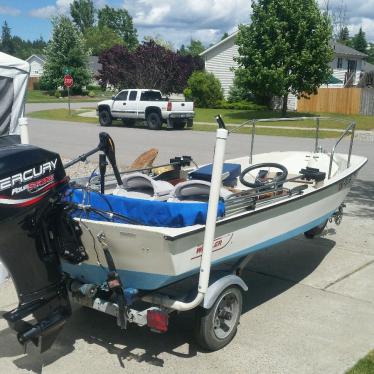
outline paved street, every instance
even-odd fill
[[[301,236],[256,255],[248,266],[244,278],[250,290],[246,293],[243,314],[237,335],[231,344],[221,351],[212,353],[203,352],[193,342],[189,315],[181,314],[171,324],[171,330],[165,335],[152,334],[145,329],[133,327],[124,333],[117,329],[114,318],[90,310],[78,309],[65,327],[53,349],[42,356],[35,354],[25,355],[4,320],[0,319],[0,373],[36,373],[144,373],[198,373],[202,372],[229,373],[265,373],[342,374],[358,360],[374,347],[374,208],[374,143],[367,141],[356,141],[353,153],[365,155],[371,159],[359,176],[348,199],[347,213],[340,227],[329,224],[322,237],[310,241]],[[160,150],[159,161],[163,162],[176,155],[193,155],[198,163],[211,162],[214,145],[214,133],[186,131],[154,131],[117,127],[106,128],[116,142],[119,164],[128,165],[144,150],[154,147]],[[104,130],[97,125],[46,121],[33,119],[30,123],[31,142],[49,149],[58,151],[62,156],[70,158],[97,146],[99,132]],[[257,136],[255,146],[255,153],[277,150],[311,150],[315,146],[312,139]],[[249,137],[244,135],[231,135],[228,143],[227,159],[249,153]],[[16,305],[16,294],[9,280],[0,289],[0,314]],[[325,139],[321,145],[329,150],[334,141]],[[343,141],[341,150],[348,148],[348,141]]]

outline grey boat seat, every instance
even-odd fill
[[[113,195],[144,199],[157,200],[163,201],[167,200],[170,196],[174,186],[168,182],[165,181],[155,180],[147,175],[138,172],[133,173],[122,176],[123,186],[119,186],[114,189]]]
[[[208,202],[209,198],[211,183],[207,181],[193,179],[177,184],[172,192],[170,197],[167,201],[183,201],[187,202],[189,201],[194,202],[199,201]],[[233,194],[232,192],[225,188],[221,188],[220,197],[225,200]]]

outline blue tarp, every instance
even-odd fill
[[[142,199],[111,195],[105,195],[95,192],[90,192],[80,189],[74,189],[68,191],[66,195],[66,201],[89,206],[101,212],[95,212],[89,209],[87,210],[78,209],[72,214],[76,217],[80,217],[99,221],[126,222],[126,220],[117,216],[110,217],[109,215],[100,213],[104,211],[118,214],[127,218],[128,222],[148,226],[171,227],[182,227],[206,223],[208,204],[204,202],[168,202]],[[224,215],[224,203],[220,200],[218,208],[217,216],[220,217]]]

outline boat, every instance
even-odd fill
[[[367,162],[366,158],[352,154],[355,123],[349,125],[330,152],[323,152],[317,142],[313,152],[275,152],[253,155],[255,123],[252,128],[251,155],[224,161],[225,147],[229,133],[221,117],[217,116],[218,125],[213,163],[202,167],[192,166],[192,157],[175,157],[169,164],[120,173],[116,163],[114,142],[107,133],[100,133],[100,145],[63,166],[58,154],[30,146],[16,145],[0,148],[0,159],[6,167],[0,176],[0,260],[6,264],[15,284],[20,302],[19,307],[3,316],[16,331],[21,344],[31,341],[40,345],[42,351],[49,349],[58,332],[71,314],[69,295],[75,302],[115,316],[121,329],[132,322],[162,332],[168,331],[168,315],[174,311],[199,310],[197,337],[203,347],[214,351],[223,347],[234,337],[239,321],[242,303],[241,292],[248,288],[239,275],[254,253],[303,233],[310,239],[320,233],[328,220],[341,221],[345,199],[358,172]],[[64,170],[100,151],[99,174],[69,182]],[[351,135],[348,154],[337,153],[336,148],[347,134]],[[23,320],[30,312],[37,316],[35,325]],[[106,173],[107,160],[113,168],[113,176]]]

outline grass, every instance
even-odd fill
[[[373,350],[365,357],[359,361],[358,362],[354,367],[349,370],[346,374],[373,374],[374,372],[374,350]]]
[[[29,113],[28,116],[32,118],[36,118],[49,120],[64,121],[74,122],[89,123],[98,123],[98,120],[93,118],[82,117],[78,115],[87,111],[88,110],[72,110],[70,115],[68,109],[64,109],[60,108],[62,109],[46,110],[38,111]]]
[[[280,112],[267,110],[257,111],[236,110],[224,109],[211,109],[195,108],[195,122],[202,122],[213,123],[216,115],[221,114],[226,123],[233,124],[240,124],[251,119],[268,118],[278,118],[282,117]],[[374,129],[374,116],[352,115],[346,115],[327,113],[308,113],[290,112],[286,115],[291,118],[296,117],[309,117],[313,116],[330,117],[332,118],[327,120],[322,119],[320,123],[321,128],[344,129],[352,120],[356,121],[357,126],[356,128],[360,130],[370,130]],[[315,120],[306,120],[304,121],[274,122],[261,123],[262,126],[285,126],[309,128],[315,128]],[[340,119],[344,121],[337,121]]]
[[[68,97],[61,98],[57,98],[53,95],[49,95],[47,92],[39,90],[30,90],[27,94],[27,103],[53,103],[68,102]],[[85,96],[71,96],[71,102],[96,102],[111,97],[111,94],[104,92],[100,91],[96,91],[96,97],[92,98]]]
[[[59,109],[38,111],[30,113],[29,116],[33,118],[37,118],[49,120],[54,120],[87,123],[98,123],[97,119],[79,116],[80,113],[84,113],[87,109],[91,110],[94,108],[82,108],[78,110],[71,110],[70,116],[67,109]],[[256,134],[261,135],[283,136],[294,137],[303,137],[312,138],[315,136],[315,132],[301,129],[282,129],[280,126],[279,129],[267,128],[256,128]],[[197,131],[215,131],[216,127],[214,126],[195,123],[193,129]],[[340,132],[330,131],[322,131],[320,133],[320,138],[336,138],[340,136]],[[237,129],[237,133],[249,134],[251,130],[249,127]]]

